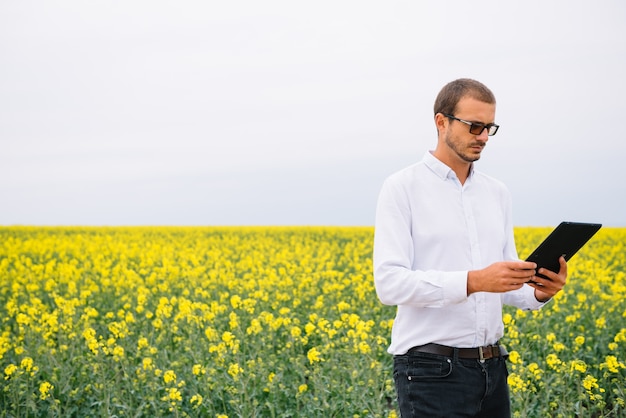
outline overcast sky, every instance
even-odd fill
[[[461,76],[478,79],[493,89],[498,101],[496,121],[501,127],[483,152],[478,169],[505,182],[513,195],[516,226],[553,226],[562,220],[599,222],[609,226],[626,226],[626,188],[620,168],[626,154],[626,3],[620,0],[574,1],[559,0],[359,1],[210,1],[99,0],[51,1],[0,0],[0,225],[373,225],[378,192],[386,176],[421,159],[437,142],[431,106],[442,85]]]

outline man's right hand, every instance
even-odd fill
[[[533,279],[535,275],[537,266],[535,262],[519,261],[504,261],[494,263],[483,269],[469,271],[467,281],[467,295],[481,291],[486,292],[501,293],[521,288],[527,282]]]

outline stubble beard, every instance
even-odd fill
[[[455,141],[449,133],[445,138],[445,141],[448,147],[453,150],[456,155],[463,160],[470,163],[474,162],[480,159],[480,154],[475,154],[471,155],[464,151],[463,147],[460,143],[460,141]]]

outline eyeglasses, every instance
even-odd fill
[[[456,120],[470,126],[469,132],[474,135],[480,135],[486,128],[489,136],[494,136],[498,130],[499,125],[492,123],[486,125],[481,123],[475,122],[471,122],[466,120],[460,119],[452,115],[448,114],[442,114],[448,118]]]

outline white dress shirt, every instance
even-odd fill
[[[467,271],[482,269],[495,262],[518,259],[513,233],[511,200],[510,193],[503,183],[472,169],[463,186],[453,171],[427,151],[423,160],[396,173],[387,178],[380,193],[377,207],[374,246],[374,276],[377,294],[381,302],[388,305],[398,305],[388,352],[395,354],[404,354],[412,347],[429,343],[437,343],[460,348],[476,347],[495,343],[503,336],[502,303],[524,309],[537,309],[543,305],[534,297],[534,289],[526,285],[515,291],[504,293],[479,292],[467,295]]]

